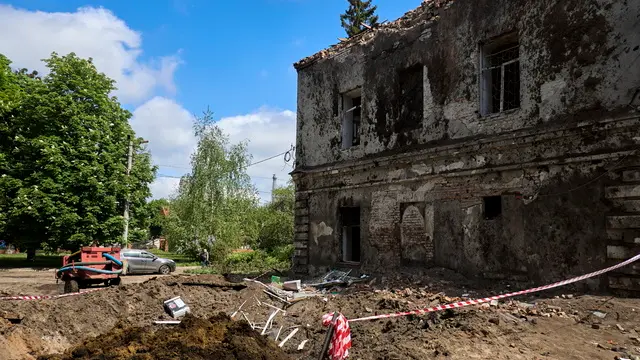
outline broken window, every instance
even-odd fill
[[[345,262],[360,262],[360,207],[345,207],[340,209],[340,214],[342,226],[342,260]]]
[[[501,37],[482,48],[481,69],[481,112],[482,116],[502,112],[520,107],[520,74],[519,51],[519,44],[516,33]]]
[[[361,117],[361,88],[356,89],[342,95],[343,122],[342,131],[342,148],[344,149],[359,145],[360,139]]]
[[[419,63],[398,72],[399,88],[400,114],[400,121],[409,128],[414,128],[420,125],[423,119],[424,91],[423,66]]]
[[[484,218],[487,220],[491,220],[496,218],[501,215],[502,211],[502,196],[490,196],[483,198],[483,206]]]

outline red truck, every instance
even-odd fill
[[[72,254],[63,257],[63,266],[56,271],[56,279],[64,281],[64,293],[78,292],[82,288],[86,288],[92,285],[99,284],[103,284],[107,286],[116,286],[120,284],[121,280],[121,276],[125,267],[121,259],[119,247],[83,247],[82,249]]]

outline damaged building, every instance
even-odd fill
[[[298,273],[317,274],[338,266],[367,272],[444,267],[472,276],[513,279],[543,283],[583,274],[626,259],[640,252],[640,1],[602,0],[431,0],[395,21],[375,27],[294,64],[298,72],[296,165],[292,175],[296,185],[296,223],[294,268]],[[640,263],[588,282],[589,288],[640,290]]]

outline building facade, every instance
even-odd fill
[[[603,0],[431,0],[397,20],[373,28],[296,63],[298,86],[296,166],[292,173],[296,186],[296,225],[294,267],[300,273],[316,274],[336,266],[351,267],[366,272],[384,272],[404,268],[445,267],[470,275],[547,282],[595,270],[640,253],[640,1]],[[640,289],[640,264],[588,283],[593,288]]]

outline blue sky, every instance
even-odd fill
[[[271,132],[257,132],[247,137],[256,144],[264,140],[249,137],[278,137],[285,125],[273,125],[286,122],[286,136],[282,135],[281,146],[272,142],[259,149],[257,144],[253,155],[254,161],[286,150],[295,139],[293,127],[296,104],[296,74],[292,67],[294,62],[337,42],[337,37],[345,37],[338,17],[347,7],[347,0],[254,0],[250,1],[194,0],[83,1],[73,0],[17,0],[0,3],[11,6],[14,10],[1,9],[11,18],[24,15],[27,20],[16,22],[14,26],[27,26],[31,21],[46,31],[54,33],[45,47],[60,51],[71,50],[100,59],[107,74],[116,78],[131,78],[130,83],[123,83],[129,96],[122,96],[124,106],[141,115],[131,122],[137,132],[151,138],[151,151],[157,153],[159,162],[173,161],[174,167],[161,167],[160,173],[178,176],[186,170],[188,163],[165,156],[175,144],[169,144],[172,131],[162,136],[156,135],[177,117],[149,124],[158,116],[180,110],[198,114],[208,105],[219,119],[234,119],[234,124],[247,122],[245,116],[253,114],[253,124],[270,124]],[[421,0],[374,0],[381,20],[393,20],[420,4]],[[23,42],[38,42],[33,36],[24,36],[20,44],[0,42],[0,50],[20,65],[31,59],[40,53],[28,53]],[[133,72],[141,69],[127,65],[127,61],[156,70],[151,76],[159,77],[138,96],[132,96],[138,90]],[[258,176],[270,177],[272,172],[284,181],[287,171],[279,160],[260,170],[256,178],[257,187],[267,193],[271,182]],[[80,7],[103,8],[111,12],[110,16],[80,14]],[[72,40],[67,27],[77,27],[76,37],[95,30],[94,39]],[[113,47],[113,53],[128,52],[128,60],[120,62],[120,58],[110,59],[109,46]],[[139,45],[126,44],[134,33],[138,34]],[[169,57],[174,66],[165,68],[158,64]],[[55,30],[46,30],[51,17],[57,20]],[[238,131],[231,141],[239,140],[246,131]],[[164,111],[152,110],[152,105],[165,105]],[[256,116],[266,112],[273,115],[266,120]],[[123,64],[120,69],[112,68],[113,63]],[[142,120],[143,109],[147,109],[147,117]],[[235,132],[234,125],[229,125],[229,132]],[[56,46],[56,41],[67,41]],[[21,33],[14,27],[13,32]],[[92,42],[105,42],[100,45]]]

